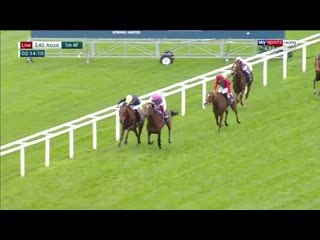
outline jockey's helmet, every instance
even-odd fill
[[[241,57],[237,57],[235,61],[238,62],[238,61],[242,61],[242,58]]]
[[[126,102],[129,104],[133,99],[132,95],[127,95],[126,98]]]
[[[162,97],[158,94],[154,94],[153,96],[152,94],[151,100],[153,101],[157,101]]]
[[[218,75],[217,77],[216,75],[216,79],[219,83],[224,77],[222,75]]]
[[[161,103],[162,101],[161,102],[162,99],[160,95],[158,94],[153,94],[151,97],[151,101],[155,104],[157,105]]]

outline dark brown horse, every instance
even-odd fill
[[[232,67],[232,72],[233,80],[232,78],[233,85],[233,89],[236,94],[237,94],[238,98],[238,102],[240,102],[242,106],[246,107],[246,104],[250,91],[253,80],[253,76],[251,76],[252,80],[247,83],[246,82],[246,77],[241,68],[240,64],[236,62]],[[243,103],[243,97],[245,94],[245,99]]]
[[[138,146],[141,142],[140,138],[141,134],[144,124],[144,117],[142,116],[141,122],[138,126],[137,122],[137,118],[135,113],[133,109],[125,102],[123,102],[117,107],[120,107],[119,111],[119,115],[121,126],[121,130],[120,139],[118,145],[119,149],[124,135],[125,130],[127,130],[127,133],[125,139],[124,144],[128,144],[128,136],[130,131],[132,131],[136,134],[137,140],[137,144]]]
[[[150,103],[146,103],[145,107],[144,108],[144,114],[147,119],[147,124],[148,140],[148,144],[153,144],[153,141],[151,141],[151,134],[157,134],[158,138],[157,139],[159,149],[161,149],[161,131],[165,124],[166,125],[167,125],[169,133],[168,138],[168,142],[171,143],[171,133],[172,121],[172,117],[178,114],[178,112],[170,110],[167,109],[166,111],[168,115],[168,119],[166,123],[163,118],[162,114],[155,109],[154,104]]]
[[[218,131],[219,133],[222,126],[222,121],[224,113],[226,113],[224,122],[226,127],[227,126],[228,126],[227,120],[228,114],[228,101],[226,97],[223,94],[219,93],[208,92],[204,106],[205,106],[211,103],[213,104],[213,111],[216,121],[217,127],[218,125]],[[236,101],[237,96],[235,96],[235,99],[231,105],[232,110],[235,112],[236,118],[237,123],[241,123],[238,117],[237,108],[237,99]]]
[[[320,54],[318,54],[315,59],[315,78],[313,82],[313,91],[315,95],[316,93],[316,82],[319,81],[320,81]],[[319,89],[318,95],[320,96],[320,91]]]

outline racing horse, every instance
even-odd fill
[[[147,103],[144,107],[143,113],[147,120],[147,128],[148,144],[150,145],[154,143],[151,139],[151,134],[157,134],[157,141],[159,149],[161,149],[161,131],[165,124],[166,126],[167,124],[168,132],[168,142],[171,143],[171,135],[172,121],[172,117],[178,114],[178,112],[176,111],[171,110],[167,109],[166,111],[168,115],[168,119],[166,123],[164,119],[162,113],[159,112],[155,107],[153,103]]]
[[[225,118],[224,120],[225,126],[228,126],[227,120],[228,114],[228,101],[226,97],[222,94],[218,92],[213,93],[212,91],[208,92],[204,106],[208,106],[207,105],[212,103],[213,107],[212,109],[216,120],[216,123],[218,127],[218,133],[219,133],[222,126],[222,120],[225,112]],[[236,118],[237,123],[239,124],[240,122],[237,111],[237,100],[235,99],[239,98],[235,92],[236,97],[232,104],[231,105],[232,110],[235,112]]]
[[[252,80],[247,83],[246,82],[246,77],[241,68],[240,64],[236,62],[232,67],[232,73],[231,73],[233,77],[232,81],[233,83],[233,89],[235,93],[236,93],[238,97],[238,101],[236,102],[240,102],[242,106],[246,107],[246,104],[250,91],[253,80],[253,76],[251,76]],[[243,102],[243,97],[245,94],[245,99]]]
[[[315,95],[316,93],[316,82],[319,81],[320,81],[320,54],[318,54],[315,59],[315,77],[313,81],[313,91]],[[318,96],[320,96],[320,91],[319,89]]]
[[[137,138],[137,144],[138,146],[141,142],[141,135],[144,124],[144,117],[142,116],[141,122],[142,123],[138,124],[137,123],[136,115],[134,111],[126,102],[122,102],[122,103],[118,105],[119,111],[119,117],[121,125],[121,129],[120,138],[118,145],[119,149],[120,148],[123,137],[126,130],[127,130],[126,136],[124,142],[127,146],[129,132],[132,131],[134,132]]]

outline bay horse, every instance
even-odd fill
[[[316,93],[316,82],[319,81],[320,81],[320,54],[318,54],[315,59],[315,77],[313,81],[313,91],[315,95]],[[320,91],[319,89],[318,95],[320,96]]]
[[[121,125],[121,130],[120,139],[118,145],[119,149],[124,135],[125,130],[127,130],[126,136],[124,141],[124,145],[128,143],[128,136],[130,131],[134,132],[137,138],[137,144],[138,146],[141,142],[141,134],[144,124],[144,117],[142,116],[141,122],[138,126],[136,115],[134,111],[126,102],[123,102],[117,106],[121,109],[119,109],[119,117]]]
[[[166,123],[161,113],[157,110],[156,111],[155,107],[153,103],[146,103],[145,107],[144,108],[144,114],[147,119],[147,129],[148,143],[149,145],[153,144],[153,141],[151,141],[151,134],[157,134],[157,140],[159,149],[161,149],[161,131],[165,124],[166,125],[167,125],[169,135],[168,136],[168,142],[171,143],[171,135],[172,121],[172,117],[178,114],[178,112],[176,111],[166,109],[167,115],[168,113],[168,119]]]
[[[213,107],[212,109],[216,120],[216,123],[218,127],[218,133],[219,133],[222,126],[222,120],[225,112],[225,121],[224,119],[225,126],[228,126],[227,120],[228,114],[228,101],[226,97],[222,94],[218,92],[214,93],[212,91],[208,93],[206,97],[206,101],[203,106],[207,106],[207,105],[212,103]],[[235,99],[231,105],[232,110],[235,112],[236,118],[237,123],[239,124],[240,122],[237,111],[237,100],[238,96],[235,96]]]
[[[238,98],[238,102],[240,102],[242,106],[246,107],[246,104],[250,91],[253,80],[253,76],[251,76],[252,80],[247,83],[246,82],[246,77],[241,68],[240,64],[236,62],[232,67],[232,72],[233,80],[232,78],[233,85],[233,89],[236,94],[237,94]],[[243,103],[243,97],[245,94],[245,99]]]

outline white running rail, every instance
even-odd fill
[[[45,142],[45,166],[49,168],[50,162],[50,139],[63,134],[69,133],[69,156],[72,160],[74,156],[74,131],[79,128],[92,124],[92,131],[93,135],[92,144],[93,149],[97,149],[98,142],[97,135],[97,122],[103,119],[110,117],[115,116],[115,137],[117,142],[120,137],[120,126],[117,105],[108,107],[99,111],[82,117],[64,124],[45,130],[21,139],[4,145],[0,147],[0,157],[20,150],[20,175],[25,176],[25,150],[27,147],[38,143]],[[287,53],[301,49],[302,49],[302,72],[306,71],[306,55],[307,46],[320,42],[320,33],[319,33],[297,41],[297,45],[290,47],[280,47],[245,59],[253,65],[260,63],[263,63],[263,85],[267,86],[267,60],[283,56],[283,79],[286,79],[287,75]],[[212,71],[192,78],[172,85],[155,91],[154,92],[161,91],[166,97],[177,93],[181,93],[181,115],[185,117],[186,111],[186,90],[195,86],[202,85],[202,102],[198,104],[204,108],[203,103],[205,101],[206,93],[206,83],[215,79],[216,75],[223,73],[229,74],[232,64],[220,68]],[[139,97],[144,104],[149,99],[153,92]]]

